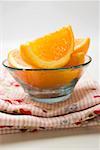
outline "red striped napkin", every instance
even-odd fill
[[[90,126],[100,126],[100,89],[99,85],[95,82],[91,80],[81,79],[78,83],[75,88],[72,96],[70,99],[60,103],[51,104],[47,104],[30,101],[27,94],[24,92],[22,88],[8,73],[3,71],[0,76],[0,134],[11,133],[21,132],[25,131],[29,131],[33,132],[39,130],[47,130],[61,128],[83,127]]]

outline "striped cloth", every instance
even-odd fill
[[[48,130],[62,128],[82,127],[91,126],[100,126],[100,89],[99,85],[95,82],[89,79],[84,79],[84,78],[79,81],[74,90],[72,97],[68,100],[63,102],[51,104],[47,104],[36,102],[30,101],[28,96],[23,90],[19,84],[6,72],[5,74],[3,70],[3,73],[1,73],[0,80],[0,134],[13,133],[29,131],[33,132],[39,130]]]

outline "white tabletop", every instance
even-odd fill
[[[17,149],[24,150],[61,150],[67,150],[68,147],[68,150],[100,150],[100,128],[94,127],[89,127],[87,128],[78,128],[62,130],[52,131],[42,131],[31,133],[21,133],[5,135],[1,135],[0,138],[0,150],[19,150]]]

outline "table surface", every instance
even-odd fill
[[[100,127],[89,127],[85,128],[79,128],[67,129],[52,131],[40,131],[32,133],[18,133],[14,134],[2,135],[0,137],[0,150],[19,150],[17,149],[26,150],[47,150],[57,150],[55,149],[62,150],[66,150],[68,147],[68,150],[84,150],[82,149],[89,150],[100,150]]]

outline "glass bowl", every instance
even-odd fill
[[[80,78],[83,73],[84,69],[90,64],[91,60],[92,60],[90,56],[85,56],[85,59],[84,63],[77,66],[67,67],[62,68],[46,69],[24,69],[11,67],[8,63],[7,59],[3,61],[3,65],[15,79],[17,82],[21,84],[25,91],[26,92],[27,92],[32,100],[35,101],[46,103],[51,103],[60,102],[68,99],[72,94],[74,88],[77,82]]]

